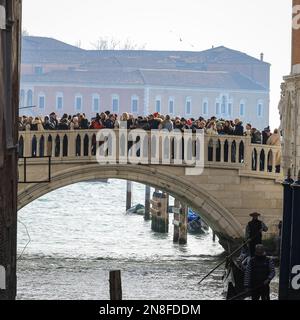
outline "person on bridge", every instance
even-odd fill
[[[255,248],[257,244],[262,244],[262,232],[266,232],[268,231],[268,227],[261,221],[257,218],[260,216],[260,213],[254,212],[249,215],[253,218],[252,219],[248,224],[246,228],[246,233],[245,235],[247,240],[252,239],[249,243],[249,249],[251,258],[255,255]]]
[[[247,291],[251,294],[252,300],[259,300],[260,298],[263,300],[270,300],[270,284],[271,280],[275,277],[275,269],[273,259],[266,257],[266,253],[263,245],[259,244],[255,246],[255,256],[250,259],[247,265],[244,278],[244,285]]]

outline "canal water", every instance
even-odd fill
[[[170,232],[167,236],[151,232],[150,222],[145,222],[142,216],[125,214],[126,182],[119,180],[109,180],[108,183],[96,182],[79,183],[59,189],[40,198],[19,211],[18,236],[18,299],[94,299],[98,300],[109,299],[109,270],[122,269],[123,299],[174,299],[178,300],[189,299],[224,299],[222,282],[223,268],[219,269],[200,286],[196,283],[224,257],[222,248],[217,242],[213,243],[211,231],[205,235],[188,235],[188,245],[180,246],[172,242],[173,235],[172,218],[170,216]],[[145,186],[133,183],[133,204],[144,203]],[[272,287],[272,298],[276,298],[277,278]]]

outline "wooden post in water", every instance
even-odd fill
[[[110,300],[122,300],[122,291],[121,276],[121,272],[120,270],[116,270],[114,271],[110,271],[110,275],[109,279],[110,285]]]
[[[180,216],[180,202],[176,199],[175,199],[173,211],[174,215],[173,225],[174,225],[173,241],[174,243],[178,243],[179,239],[179,234]]]
[[[154,192],[153,197],[151,201],[151,218],[152,220],[151,227],[153,231],[161,233],[167,233],[168,231],[168,227],[169,223],[167,205],[167,195],[166,193]]]
[[[213,232],[213,242],[217,241],[216,240],[216,235],[214,231]]]
[[[185,205],[183,205],[180,211],[180,218],[179,235],[179,244],[183,245],[187,243],[187,219],[188,207]]]
[[[162,193],[161,198],[161,214],[158,218],[158,228],[159,228],[158,232],[163,233],[168,233],[169,229],[169,222],[168,203],[168,197],[169,197],[167,193]]]
[[[126,210],[130,209],[132,205],[132,182],[127,180],[127,184],[126,197]]]
[[[153,193],[152,200],[150,200],[151,206],[150,210],[151,214],[151,227],[152,231],[157,232],[158,230],[158,215],[160,214],[161,206],[160,197],[160,193],[156,191]]]
[[[150,221],[150,199],[151,187],[147,185],[146,184],[145,191],[145,209],[144,220],[148,221],[149,219]]]

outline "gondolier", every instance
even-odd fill
[[[253,300],[259,300],[260,298],[263,300],[270,300],[270,284],[271,280],[275,277],[275,269],[274,264],[271,258],[267,257],[263,245],[257,244],[255,250],[255,256],[250,259],[247,265],[244,278],[244,284],[246,291],[250,293]]]
[[[268,231],[268,227],[261,221],[257,218],[260,216],[260,213],[256,212],[249,214],[253,218],[252,219],[248,224],[246,228],[246,233],[245,235],[246,239],[252,239],[249,243],[249,249],[251,258],[255,255],[255,248],[257,244],[262,244],[262,232],[266,232]]]

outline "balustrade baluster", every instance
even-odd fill
[[[276,160],[277,154],[274,149],[272,152],[273,156],[272,157],[272,173],[274,173],[275,175],[276,171]]]
[[[257,150],[257,166],[256,171],[259,172],[260,172],[261,164],[261,154],[262,148],[261,148]]]
[[[233,139],[229,139],[228,142],[228,147],[229,145],[228,150],[228,163],[230,163],[231,165],[232,161],[233,143]]]
[[[59,137],[60,145],[59,157],[61,157],[62,159],[63,155],[63,136],[65,136],[61,133],[59,133]]]
[[[265,149],[264,156],[264,162],[265,166],[264,167],[264,172],[267,173],[268,173],[269,167],[268,169],[269,159],[270,154],[271,156],[270,149]]]
[[[224,148],[225,141],[226,140],[222,139],[220,141],[220,151],[221,155],[220,160],[221,163],[224,163],[224,153],[225,149]]]

